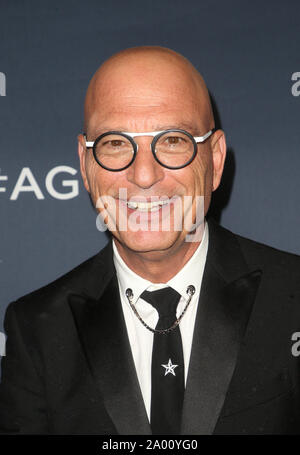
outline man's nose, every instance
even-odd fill
[[[139,138],[137,142],[138,146],[138,150],[134,161],[132,165],[128,168],[127,179],[131,182],[142,188],[149,188],[159,181],[163,179],[164,175],[164,169],[155,159],[152,153],[151,146],[151,141],[149,141],[149,138]]]

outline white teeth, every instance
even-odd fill
[[[162,205],[165,205],[169,203],[169,200],[165,200],[161,201],[149,202],[144,202],[128,201],[127,203],[128,207],[132,209],[136,209],[142,211],[158,211]]]
[[[128,202],[127,204],[129,208],[134,209],[136,209],[138,205],[136,202]]]

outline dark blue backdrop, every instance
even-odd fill
[[[226,165],[224,181],[214,200],[213,211],[223,224],[236,232],[284,250],[300,254],[299,219],[298,211],[300,200],[299,184],[300,150],[299,112],[300,108],[300,1],[191,0],[113,1],[0,0],[0,202],[1,206],[0,285],[0,329],[6,305],[12,300],[53,280],[102,248],[108,239],[95,228],[96,217],[81,182],[77,155],[76,136],[82,127],[82,108],[86,88],[91,76],[104,59],[125,47],[156,44],[169,47],[185,55],[202,73],[207,82],[214,101],[218,120],[225,131],[230,152]],[[25,191],[30,184],[33,191]]]

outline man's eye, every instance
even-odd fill
[[[102,147],[109,147],[114,148],[121,147],[125,145],[125,142],[119,139],[115,139],[113,140],[109,140],[102,143]]]
[[[183,140],[179,137],[175,137],[171,136],[166,139],[167,143],[167,144],[172,145],[176,145],[178,144]]]
[[[119,147],[123,145],[124,143],[123,141],[119,140],[112,140],[110,141],[109,141],[111,146],[115,147]]]

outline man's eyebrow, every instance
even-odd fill
[[[154,127],[152,131],[161,131],[171,129],[182,129],[187,131],[191,133],[192,134],[198,134],[199,132],[199,128],[198,128],[194,125],[190,123],[185,122],[181,122],[177,124],[163,124],[165,125],[158,124]],[[93,135],[94,136],[96,137],[104,133],[109,131],[130,132],[127,127],[121,126],[119,126],[121,125],[113,127],[113,128],[109,126],[105,127],[105,126],[98,129],[97,129]],[[207,132],[203,132],[203,134],[205,133]]]

